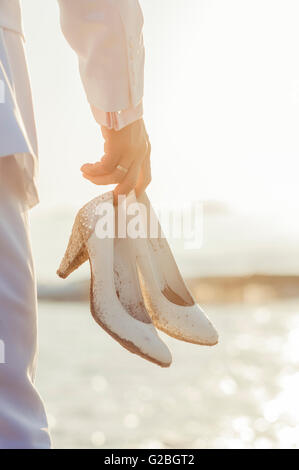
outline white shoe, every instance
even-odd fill
[[[157,238],[140,238],[135,241],[134,246],[137,253],[138,265],[140,269],[141,285],[146,306],[154,324],[160,330],[177,339],[196,344],[212,346],[218,343],[218,334],[214,327],[203,311],[195,301],[184,281],[179,270],[166,238],[165,238],[156,215],[146,194],[138,198],[138,202],[144,204],[147,210],[147,222],[144,221],[144,227],[149,227],[149,217],[153,217],[159,229]],[[131,202],[136,202],[135,193],[131,192],[129,196]],[[141,210],[141,214],[145,215]]]
[[[163,367],[168,367],[171,363],[171,354],[165,343],[159,337],[145,308],[140,289],[137,275],[136,258],[130,251],[131,244],[124,244],[124,240],[111,238],[99,238],[96,233],[96,225],[99,218],[98,213],[99,206],[104,202],[109,204],[109,208],[114,218],[113,193],[109,192],[92,200],[79,211],[75,220],[70,240],[65,254],[57,273],[60,277],[65,278],[89,258],[91,270],[90,303],[92,316],[98,324],[127,350]]]

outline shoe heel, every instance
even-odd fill
[[[80,227],[80,220],[78,216],[74,223],[71,235],[68,244],[66,251],[63,258],[57,271],[57,275],[63,279],[67,278],[70,274],[85,262],[89,258],[88,251],[81,232]]]

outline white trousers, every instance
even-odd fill
[[[20,183],[17,179],[18,172],[15,157],[9,156],[0,159],[0,330],[1,350],[4,350],[4,363],[0,363],[0,449],[7,449],[45,449],[50,447],[50,440],[47,428],[47,420],[43,404],[33,384],[36,364],[37,342],[37,326],[36,317],[37,309],[35,275],[32,260],[28,228],[27,212],[22,201],[22,195],[18,194]]]

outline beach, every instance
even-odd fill
[[[94,323],[89,312],[89,305],[84,302],[39,302],[40,355],[37,379],[38,388],[46,403],[54,448],[270,448],[299,447],[299,409],[298,402],[299,376],[298,372],[299,356],[297,345],[299,337],[299,298],[256,304],[208,304],[204,307],[220,333],[220,343],[213,348],[197,346],[177,341],[161,334],[173,353],[173,363],[169,369],[163,369],[127,352]]]

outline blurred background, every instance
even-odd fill
[[[54,275],[66,245],[76,211],[87,201],[104,190],[82,179],[79,169],[82,163],[99,160],[103,152],[103,143],[98,126],[93,120],[82,89],[75,56],[60,32],[57,1],[23,0],[24,25],[38,129],[40,152],[40,205],[31,211],[32,238],[37,269],[40,318],[40,360],[38,378],[39,389],[46,402],[55,447],[84,448],[145,448],[299,448],[299,351],[297,346],[299,339],[299,196],[298,173],[299,149],[298,128],[299,120],[298,1],[291,0],[141,0],[145,21],[144,36],[146,49],[145,120],[152,143],[152,165],[153,181],[148,192],[155,207],[176,209],[200,202],[203,206],[203,243],[200,249],[186,249],[182,240],[170,239],[180,267],[198,301],[202,304],[220,332],[220,345],[210,349],[182,343],[163,336],[173,352],[173,366],[168,370],[162,370],[128,353],[93,323],[88,306],[88,266],[81,267],[70,280],[62,281]]]

